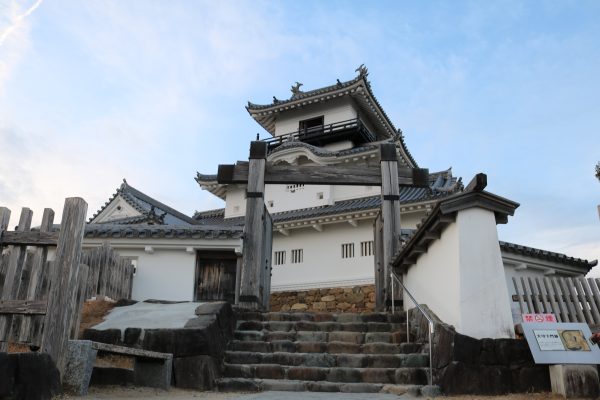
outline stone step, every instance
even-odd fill
[[[334,367],[330,368],[299,366],[286,366],[278,364],[251,364],[247,365],[237,364],[225,364],[224,375],[231,378],[283,379],[307,381],[322,381],[352,383],[410,384],[427,384],[427,370],[423,368],[352,368]]]
[[[252,311],[248,311],[241,309],[236,309],[236,316],[238,320],[249,321],[295,321],[326,322],[357,323],[368,322],[393,323],[402,323],[406,321],[406,317],[404,312],[394,314],[373,312],[369,313],[338,313],[340,314],[320,312],[315,313],[299,312],[275,312],[263,313]]]
[[[402,354],[415,353],[415,350],[421,346],[413,343],[383,343],[379,342],[362,344],[335,341],[327,342],[320,342],[280,340],[267,341],[263,340],[232,340],[229,345],[229,351],[240,351],[262,353],[284,352],[293,353],[318,353],[341,354]]]
[[[340,342],[356,344],[381,343],[388,343],[399,344],[407,341],[406,332],[403,330],[392,332],[365,332],[343,331],[333,331],[329,332],[323,331],[301,331],[303,330],[285,332],[281,331],[273,332],[253,330],[239,330],[234,332],[234,339],[242,341],[266,341],[271,342],[280,341],[303,342]]]
[[[428,354],[340,354],[318,353],[304,353],[282,352],[267,353],[236,351],[227,351],[225,354],[225,363],[230,364],[242,364],[246,365],[257,364],[278,364],[284,366],[297,366],[330,368],[334,367],[355,368],[416,368],[427,367],[429,363]]]
[[[373,383],[352,383],[321,381],[289,380],[254,379],[250,378],[223,378],[216,381],[218,390],[222,392],[235,391],[253,392],[264,391],[301,391],[324,392],[365,393],[391,393],[399,395],[407,393],[412,396],[416,396],[420,395],[421,385],[405,385]]]
[[[274,332],[313,331],[333,332],[335,331],[372,333],[383,332],[406,331],[406,323],[374,322],[324,322],[302,321],[239,321],[237,325],[237,331],[270,331]]]

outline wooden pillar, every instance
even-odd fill
[[[42,351],[47,353],[51,356],[60,372],[62,378],[66,364],[66,350],[68,341],[70,324],[74,306],[72,299],[76,294],[78,288],[71,286],[76,280],[77,272],[82,245],[87,209],[87,204],[82,198],[66,198],[61,223],[61,228],[57,245],[55,259],[55,265],[51,272],[53,274],[49,278],[49,290],[47,311],[45,318],[43,334]]]
[[[263,252],[262,283],[263,298],[262,301],[262,307],[265,311],[269,311],[270,307],[271,277],[272,240],[273,228],[272,220],[271,216],[265,208],[264,223],[264,241]]]
[[[265,211],[264,198],[264,191],[265,187],[264,180],[266,160],[268,147],[266,142],[252,141],[250,148],[248,179],[246,198],[246,207],[243,248],[243,259],[240,280],[239,306],[244,308],[257,309],[261,308],[261,270],[264,265],[263,253],[264,245],[264,215]]]
[[[382,221],[381,212],[379,212],[373,224],[374,232],[374,241],[373,245],[374,265],[375,287],[375,295],[376,311],[385,311],[384,284],[383,257],[382,228]]]
[[[400,232],[401,234],[400,219],[399,188],[397,155],[395,145],[391,143],[380,144],[381,172],[381,177],[382,181],[381,192],[382,205],[381,212],[383,227],[382,231],[383,253],[382,266],[383,264],[383,298],[386,300],[390,299],[390,264],[399,248],[400,244]]]

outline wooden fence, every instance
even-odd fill
[[[11,211],[4,207],[0,208],[0,351],[7,351],[8,342],[27,344],[49,354],[62,374],[65,368],[67,343],[70,335],[77,334],[88,270],[87,266],[79,264],[87,207],[86,201],[79,198],[66,198],[64,206],[60,233],[51,232],[55,212],[50,209],[45,209],[40,230],[31,231],[32,211],[26,207],[22,209],[18,225],[15,231],[7,231]],[[54,260],[48,260],[49,246],[56,246]]]
[[[122,299],[131,299],[134,268],[130,259],[118,256],[120,255],[106,243],[101,246],[96,248],[84,251],[80,262],[89,266],[89,272],[85,290],[85,299],[100,296],[105,296],[115,300]]]
[[[577,278],[521,277],[520,279],[512,277],[516,295],[513,296],[513,300],[518,302],[522,314],[529,313],[554,313],[558,322],[583,322],[593,325],[600,325],[600,279],[586,278],[581,277]]]

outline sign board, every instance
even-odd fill
[[[554,314],[523,314],[522,317],[523,322],[549,322],[554,323],[558,322]]]
[[[600,364],[600,348],[589,340],[592,334],[587,324],[583,323],[572,323],[524,322],[522,325],[525,336],[534,359],[537,364]]]

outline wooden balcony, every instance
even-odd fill
[[[270,150],[288,141],[299,141],[317,146],[322,146],[327,144],[344,140],[351,140],[355,145],[370,142],[376,141],[376,136],[367,129],[360,119],[357,118],[320,126],[308,128],[290,133],[262,140],[268,143]]]

